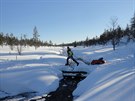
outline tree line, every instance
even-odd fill
[[[76,41],[72,43],[66,44],[61,44],[61,46],[74,46],[74,47],[78,46],[82,46],[87,47],[93,45],[97,45],[97,44],[101,45],[105,45],[110,42],[112,44],[114,51],[117,44],[118,46],[120,42],[120,40],[124,37],[126,37],[126,43],[127,43],[132,40],[133,41],[135,42],[135,12],[133,18],[131,18],[130,25],[127,25],[125,29],[123,29],[117,24],[117,20],[119,19],[115,18],[112,18],[110,22],[110,27],[109,29],[105,29],[103,33],[98,37],[97,36],[91,39],[88,38],[90,37],[86,37],[86,40],[77,42]]]
[[[130,24],[124,29],[123,29],[117,24],[117,20],[119,19],[115,18],[112,18],[110,23],[110,27],[109,29],[105,29],[103,33],[98,37],[97,36],[91,39],[89,37],[85,37],[87,38],[83,41],[81,41],[75,42],[77,41],[70,43],[66,43],[65,45],[65,43],[57,45],[55,43],[55,46],[72,46],[76,47],[77,46],[81,46],[88,47],[88,46],[100,44],[101,45],[106,45],[109,41],[113,45],[113,49],[115,50],[115,46],[118,45],[119,45],[121,38],[126,37],[127,37],[127,43],[131,40],[135,41],[135,12],[133,18],[131,18]],[[36,25],[33,30],[33,37],[29,39],[27,38],[25,34],[20,36],[20,38],[15,37],[13,34],[14,33],[8,34],[9,33],[5,34],[2,31],[0,34],[0,44],[1,46],[5,45],[9,45],[11,49],[12,50],[13,50],[13,46],[34,46],[36,50],[39,46],[54,46],[53,42],[51,40],[48,42],[46,41],[44,42],[39,39],[40,35],[39,34]]]
[[[9,45],[11,49],[12,50],[13,50],[13,46],[34,46],[36,50],[39,46],[52,46],[53,44],[51,40],[48,42],[46,41],[44,42],[39,39],[40,36],[37,30],[37,29],[36,25],[33,30],[33,37],[31,38],[27,38],[25,34],[20,36],[20,38],[14,36],[14,34],[12,33],[8,34],[10,33],[4,34],[2,31],[0,34],[0,44],[1,46],[5,45]]]

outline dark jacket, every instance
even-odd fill
[[[67,50],[67,53],[70,58],[71,57],[73,56],[73,53],[69,47]]]

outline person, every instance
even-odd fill
[[[77,65],[78,67],[79,63],[73,58],[73,53],[69,47],[67,47],[67,53],[68,55],[66,63],[67,62],[65,65],[69,65],[69,59],[72,59]]]

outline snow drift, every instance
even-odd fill
[[[89,74],[86,79],[85,79],[79,83],[76,89],[73,93],[74,99],[76,101],[105,101],[103,100],[112,101],[135,101],[135,87],[134,83],[135,79],[135,43],[130,43],[132,44],[122,45],[118,46],[114,52],[111,45],[103,46],[93,46],[84,48],[80,47],[72,48],[75,58],[82,58],[88,62],[90,62],[94,59],[99,59],[97,58],[103,57],[106,63],[101,65],[87,65],[81,61],[77,61],[81,64],[78,66],[74,66],[75,71],[81,70],[89,72]],[[71,68],[63,65],[66,63],[65,48],[57,47],[41,47],[36,50],[35,51],[33,47],[25,48],[21,56],[17,55],[16,51],[10,51],[9,47],[3,46],[5,47],[0,47],[0,98],[1,98],[18,94],[25,92],[34,92],[38,95],[48,94],[49,92],[54,91],[58,88],[59,84],[59,80],[61,80],[62,76],[61,70],[72,70]]]

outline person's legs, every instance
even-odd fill
[[[64,65],[69,65],[69,62],[68,62],[71,57],[67,57],[66,64]]]
[[[71,58],[77,65],[78,67],[79,64],[72,56]]]

